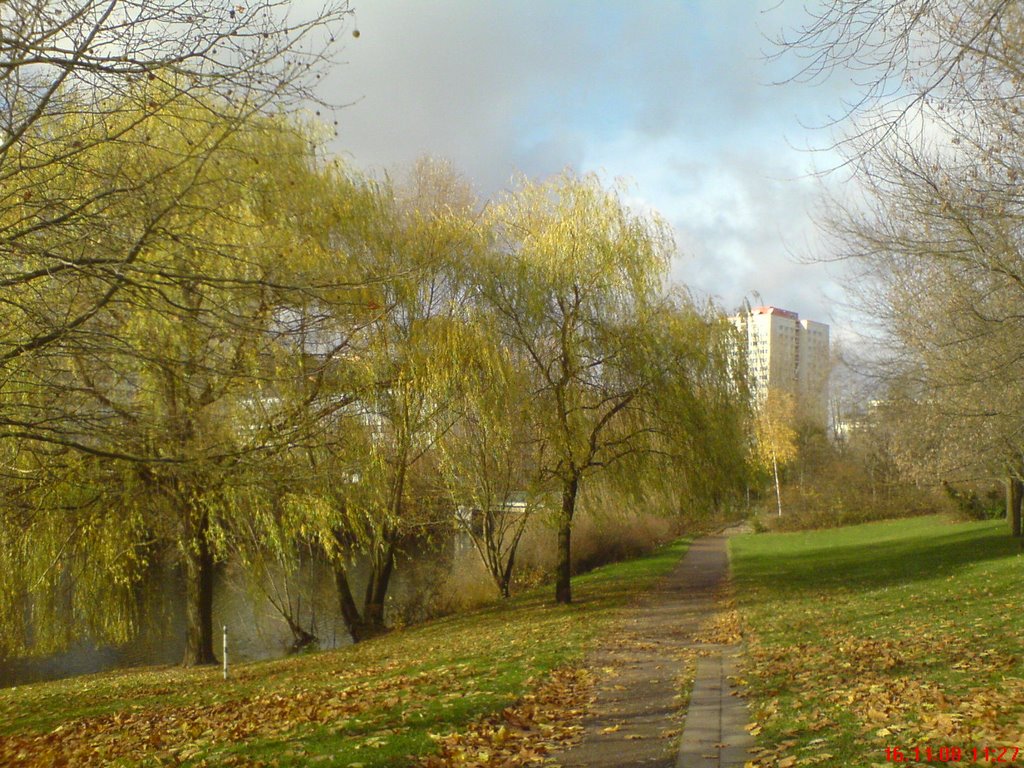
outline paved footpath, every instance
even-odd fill
[[[728,677],[734,676],[739,646],[700,643],[694,636],[703,621],[713,614],[715,592],[728,576],[727,536],[719,535],[695,540],[677,567],[625,616],[620,630],[592,655],[587,664],[599,674],[595,706],[586,721],[582,743],[556,758],[559,764],[568,768],[721,768],[744,765],[752,740],[743,727],[748,721],[745,701],[735,695]],[[687,657],[698,656],[695,679],[681,739],[679,735],[681,678]]]

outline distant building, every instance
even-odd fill
[[[795,395],[798,416],[805,422],[824,427],[828,424],[828,386],[830,371],[829,326],[823,323],[800,319],[797,313],[770,306],[753,307],[730,319],[745,340],[752,386],[757,397],[763,397],[769,388],[782,389]]]
[[[883,406],[883,401],[876,399],[871,399],[865,404],[859,404],[833,415],[834,421],[831,428],[837,441],[848,441],[856,434],[866,432],[879,417],[879,409]]]

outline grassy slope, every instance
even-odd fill
[[[187,670],[173,669],[133,670],[0,690],[0,764],[104,764],[221,763],[262,761],[275,765],[406,765],[408,755],[429,753],[436,748],[430,735],[450,732],[481,716],[501,710],[535,686],[550,670],[578,661],[593,641],[609,629],[618,608],[675,565],[686,546],[678,543],[649,558],[604,567],[574,580],[574,606],[552,606],[547,589],[514,599],[511,604],[448,618],[399,632],[356,647],[281,660],[237,666],[227,683],[216,669]]]
[[[924,763],[927,748],[956,747],[963,750],[963,762],[971,762],[974,747],[982,759],[984,747],[1022,747],[1018,762],[1024,765],[1024,612],[1020,611],[1024,558],[1002,522],[954,523],[936,516],[825,531],[736,537],[732,542],[732,557],[740,608],[749,631],[750,667],[747,679],[753,688],[761,765],[886,765],[885,747],[899,747],[913,759],[915,747]]]

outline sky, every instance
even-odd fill
[[[338,134],[331,148],[356,167],[372,173],[400,172],[425,155],[449,160],[485,199],[511,187],[517,172],[539,180],[568,168],[626,182],[626,199],[634,209],[658,211],[673,227],[678,252],[672,263],[671,279],[732,312],[744,299],[790,309],[805,317],[831,323],[841,336],[842,269],[805,261],[828,254],[812,218],[823,189],[842,182],[834,174],[820,179],[813,171],[835,166],[836,157],[808,149],[829,145],[828,115],[840,113],[851,82],[772,84],[785,79],[800,63],[793,58],[768,61],[769,37],[806,19],[801,0],[462,0],[352,0],[355,16],[337,65],[327,77],[323,96],[342,107],[334,112]]]

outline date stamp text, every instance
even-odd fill
[[[1013,764],[1019,756],[1024,757],[1021,747],[1009,746],[979,747],[938,746],[920,746],[908,747],[893,746],[885,748],[885,758],[887,762],[896,763],[951,763],[964,762]]]

